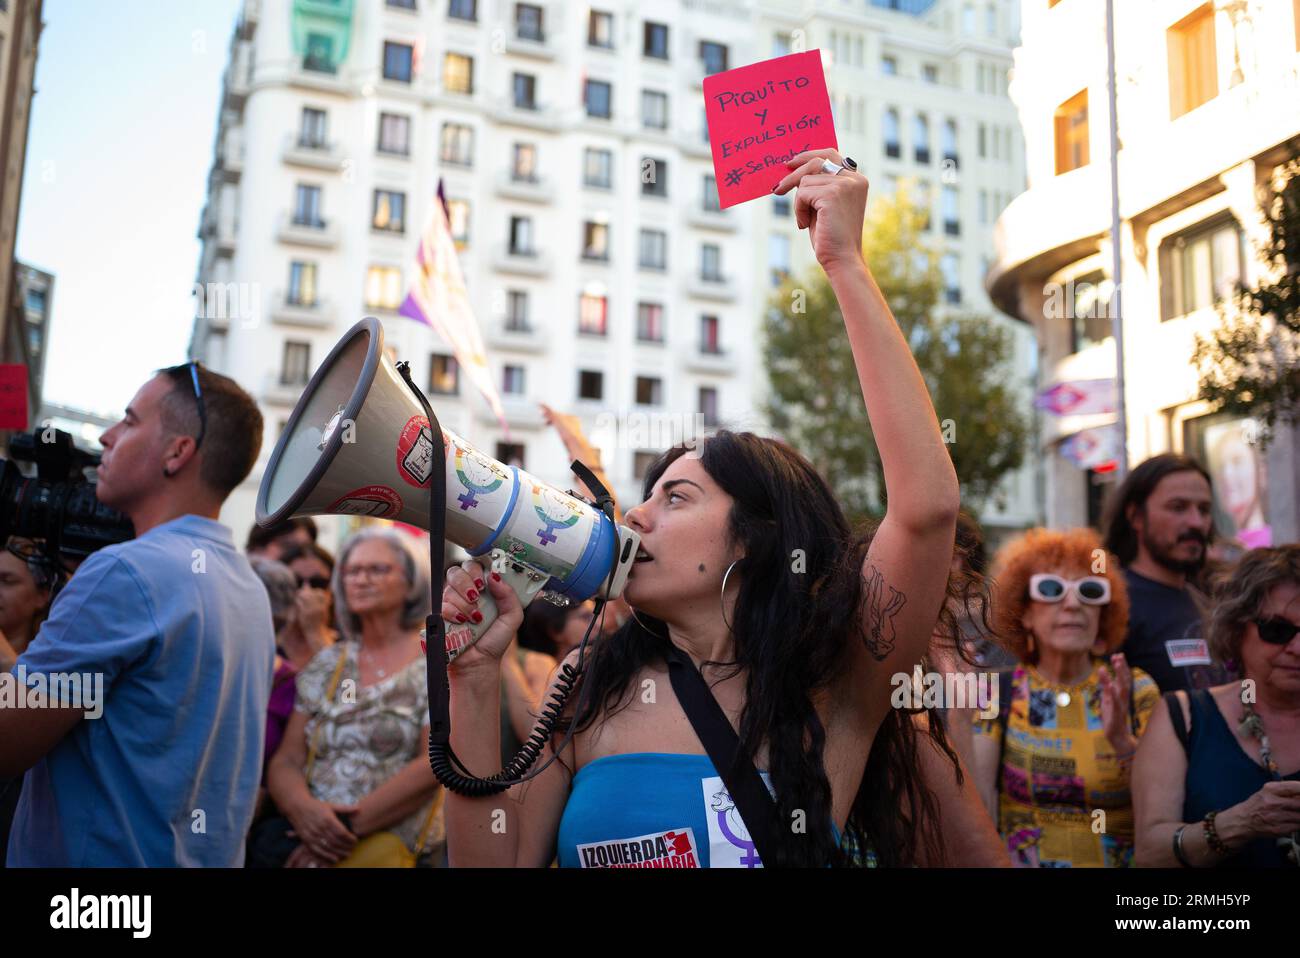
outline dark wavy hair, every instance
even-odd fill
[[[1138,535],[1127,515],[1130,504],[1141,510],[1145,508],[1145,503],[1161,480],[1174,473],[1189,471],[1199,472],[1213,488],[1212,480],[1208,472],[1197,460],[1183,454],[1165,453],[1148,458],[1129,473],[1116,492],[1110,506],[1106,526],[1104,548],[1114,554],[1126,568],[1138,555]],[[1212,527],[1209,541],[1214,539],[1214,531]]]
[[[814,710],[813,697],[843,671],[852,643],[861,642],[862,565],[874,529],[852,529],[826,482],[803,456],[781,441],[723,430],[704,439],[699,458],[704,469],[734,501],[728,520],[731,543],[742,547],[745,556],[735,565],[740,581],[733,622],[735,672],[746,670],[746,703],[739,722],[740,747],[752,761],[764,741],[780,819],[788,823],[797,809],[806,812],[806,834],[779,827],[774,865],[814,866],[854,864],[849,848],[870,848],[881,866],[914,865],[922,842],[929,862],[943,861],[937,829],[916,824],[937,822],[937,803],[919,777],[918,734],[909,711],[890,708],[878,730],[839,847],[833,839],[830,784],[824,765],[826,733]],[[668,631],[664,622],[639,612],[611,638],[595,647],[584,671],[574,722],[579,731],[626,706],[634,692],[633,681],[643,667],[663,659]],[[646,500],[665,470],[691,447],[679,445],[662,454],[647,470],[643,486]],[[957,758],[944,737],[941,722],[931,722],[929,733],[956,768]],[[941,615],[946,632],[956,636],[956,615],[946,605]],[[794,550],[802,550],[806,564],[802,573],[793,569]]]

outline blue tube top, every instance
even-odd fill
[[[723,782],[706,754],[640,752],[601,757],[586,764],[576,775],[560,824],[558,836],[558,862],[560,867],[617,868],[674,868],[761,867],[761,861]],[[771,787],[767,773],[762,773],[765,782]]]

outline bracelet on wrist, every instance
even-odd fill
[[[1213,853],[1221,857],[1225,857],[1231,854],[1230,850],[1217,833],[1215,822],[1217,811],[1212,810],[1206,814],[1203,820],[1203,829],[1207,843]]]
[[[1192,864],[1187,857],[1183,847],[1183,832],[1189,826],[1186,824],[1181,824],[1175,831],[1173,837],[1173,850],[1176,858],[1182,867],[1191,868]]]

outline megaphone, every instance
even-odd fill
[[[334,347],[308,383],[272,453],[257,496],[257,523],[266,527],[292,517],[325,514],[371,516],[430,529],[430,485],[439,458],[424,407],[383,350],[384,333],[379,320],[369,316],[352,327]],[[604,511],[523,471],[486,455],[445,427],[442,431],[446,466],[446,537],[476,556],[489,555],[491,568],[514,588],[524,606],[543,590],[563,601],[619,597],[641,540],[636,532],[615,523]],[[495,604],[486,591],[477,602],[483,621],[460,626],[447,623],[446,646],[449,662],[478,640],[497,615]]]

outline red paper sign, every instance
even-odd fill
[[[813,149],[837,148],[828,93],[819,49],[772,59],[706,77],[703,81],[706,115],[721,208],[769,194],[776,183],[791,171],[784,164],[798,153]]]
[[[28,370],[24,364],[0,364],[0,429],[26,430],[28,425]]]

